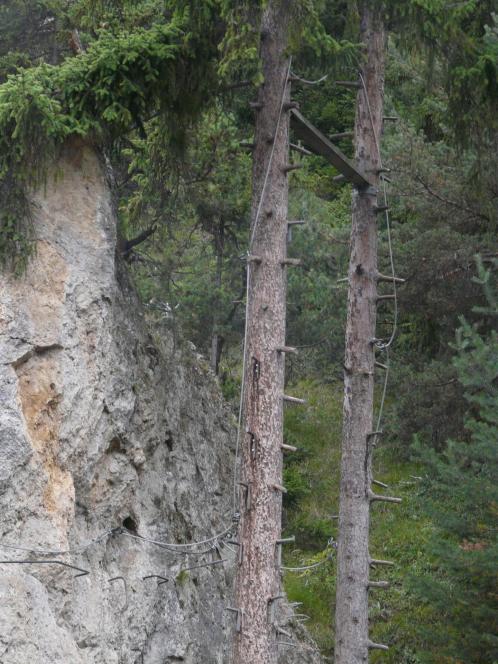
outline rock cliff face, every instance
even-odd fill
[[[190,349],[177,349],[168,331],[147,325],[143,311],[115,261],[116,225],[106,180],[96,155],[87,146],[68,145],[59,165],[57,179],[49,178],[46,189],[36,196],[37,251],[22,279],[2,277],[0,303],[0,558],[0,573],[0,661],[4,664],[165,664],[176,662],[211,664],[227,662],[234,615],[225,609],[230,603],[235,552],[221,540],[194,547],[163,547],[141,538],[177,543],[203,539],[230,530],[234,433],[233,420],[205,363]],[[298,648],[282,646],[281,662],[319,662],[309,644]],[[228,562],[202,567],[223,558]]]

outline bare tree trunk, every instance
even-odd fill
[[[372,434],[375,359],[373,341],[376,335],[377,259],[376,188],[354,189],[353,201],[347,323],[346,333],[343,423],[337,580],[335,664],[363,664],[368,661],[369,639],[368,625],[369,555],[369,511],[371,499],[371,452],[375,438]],[[361,73],[366,89],[366,95],[362,83],[357,96],[355,131],[355,154],[358,166],[369,176],[374,185],[378,184],[380,162],[374,132],[379,138],[382,130],[385,37],[380,4],[371,0],[361,2],[361,35],[366,54]]]
[[[289,5],[288,0],[270,0],[263,12],[261,34],[261,51],[264,79],[258,98],[253,171],[252,224],[253,238],[249,257],[248,322],[244,384],[243,421],[241,436],[241,482],[240,557],[236,577],[236,600],[241,619],[240,630],[235,634],[234,661],[238,664],[274,664],[277,660],[276,632],[273,618],[281,588],[277,540],[281,537],[283,410],[283,400],[285,353],[277,350],[285,345],[286,289],[286,245],[288,189],[287,178],[289,115],[285,102],[289,100],[290,86],[287,80],[289,60],[286,54]]]

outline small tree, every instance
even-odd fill
[[[436,531],[429,545],[429,553],[433,562],[432,575],[413,580],[416,592],[438,612],[438,621],[423,638],[438,652],[438,661],[460,661],[488,664],[498,661],[496,570],[498,562],[498,531],[496,527],[498,512],[498,297],[491,284],[496,282],[496,273],[479,263],[480,283],[485,287],[488,306],[476,310],[484,316],[481,324],[472,326],[465,319],[457,332],[455,366],[469,405],[467,423],[468,440],[449,441],[445,453],[437,454],[433,450],[422,449],[428,468],[428,478],[422,504],[434,523]],[[425,653],[428,662],[435,661],[431,653]]]

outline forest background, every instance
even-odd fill
[[[398,292],[398,335],[391,359],[382,441],[376,460],[376,477],[396,488],[404,503],[398,508],[374,506],[372,540],[376,555],[396,562],[389,574],[391,589],[375,596],[370,608],[374,640],[392,645],[388,653],[372,654],[372,662],[496,663],[498,659],[497,615],[498,417],[497,249],[498,197],[498,8],[494,0],[385,2],[389,32],[383,143],[383,163],[389,167],[392,245],[397,274],[407,279]],[[144,0],[5,0],[0,8],[0,250],[4,268],[22,273],[37,231],[30,226],[29,187],[40,183],[64,139],[76,133],[95,143],[107,164],[120,221],[120,252],[150,316],[170,326],[178,344],[190,339],[210,360],[227,398],[238,406],[244,319],[245,263],[250,213],[251,153],[254,112],[250,105],[260,80],[258,54],[260,2]],[[285,441],[300,448],[285,464],[285,529],[297,539],[287,559],[293,566],[330,559],[317,569],[284,577],[289,599],[302,602],[307,624],[326,657],[333,654],[334,557],[331,542],[336,537],[346,285],[339,280],[347,274],[351,189],[333,180],[337,173],[321,157],[296,155],[303,167],[290,176],[291,217],[307,223],[293,229],[288,252],[304,263],[289,276],[287,341],[301,351],[288,362],[287,381],[309,401],[304,410],[287,411]],[[296,81],[292,93],[302,112],[327,135],[347,133],[335,142],[350,157],[355,95],[334,83],[336,78],[354,79],[359,56],[358,13],[354,2],[300,0],[291,4],[293,72],[306,79],[328,78],[313,86]],[[378,319],[378,337],[392,328],[394,307],[387,302]],[[387,273],[389,258],[386,228],[380,228],[380,268]]]

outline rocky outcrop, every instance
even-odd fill
[[[232,525],[232,476],[234,452],[234,421],[206,365],[187,344],[179,350],[166,328],[150,324],[115,260],[116,222],[104,173],[93,150],[74,143],[66,147],[56,174],[35,198],[37,249],[23,278],[2,277],[0,307],[0,503],[1,510],[0,551],[0,566],[0,661],[4,664],[165,664],[176,662],[211,664],[227,662],[234,617],[229,611],[235,550],[224,542]],[[303,647],[282,647],[282,662],[319,662],[309,644]],[[194,547],[159,546],[145,539],[174,544],[205,539],[222,532],[225,536]]]

